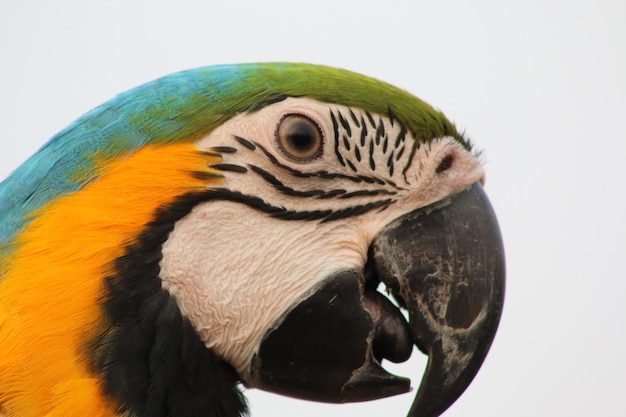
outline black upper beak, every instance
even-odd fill
[[[433,206],[412,212],[394,221],[384,229],[371,246],[368,276],[362,271],[341,271],[328,278],[307,298],[293,308],[265,337],[245,379],[248,385],[300,398],[331,402],[364,401],[410,391],[409,380],[387,373],[381,366],[382,359],[401,361],[408,359],[413,343],[429,355],[429,362],[410,412],[409,417],[437,417],[462,394],[477,373],[489,349],[497,328],[503,305],[505,266],[503,247],[495,214],[481,186],[477,183],[469,189]],[[378,281],[383,282],[409,314],[409,324],[389,300],[374,290]]]
[[[422,417],[439,416],[460,396],[471,382],[481,366],[494,338],[502,311],[505,285],[505,264],[503,246],[495,214],[481,186],[475,183],[470,189],[451,198],[444,207],[421,210],[406,215],[389,225],[373,244],[373,256],[379,276],[404,302],[409,312],[409,322],[413,340],[429,357],[429,362],[409,415]]]

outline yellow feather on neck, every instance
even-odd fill
[[[101,417],[118,415],[116,406],[101,395],[99,377],[90,372],[87,344],[104,324],[99,301],[103,294],[103,278],[113,273],[113,263],[136,238],[153,218],[156,210],[173,202],[178,196],[219,184],[221,180],[211,180],[211,184],[190,174],[194,171],[212,172],[207,166],[220,160],[219,156],[199,152],[193,144],[180,143],[166,146],[146,146],[131,155],[103,164],[102,177],[75,193],[59,197],[33,214],[33,219],[15,240],[15,251],[10,258],[3,260],[6,269],[0,284],[0,414],[6,417],[77,416]]]

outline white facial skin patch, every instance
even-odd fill
[[[282,214],[282,218],[237,201],[210,200],[200,204],[178,222],[163,247],[161,274],[163,288],[175,296],[183,314],[189,318],[207,347],[234,366],[244,380],[249,364],[263,337],[295,305],[312,293],[326,277],[345,269],[361,270],[366,262],[368,247],[384,227],[398,217],[465,189],[483,177],[483,170],[478,160],[453,138],[445,137],[414,147],[414,138],[397,122],[383,116],[307,99],[290,98],[251,113],[239,114],[196,143],[200,149],[210,152],[214,149],[227,147],[235,150],[222,155],[222,163],[240,169],[221,172],[225,178],[222,188],[245,198],[254,198]],[[277,130],[287,114],[303,116],[321,133],[321,147],[313,158],[302,160],[294,159],[277,138]]]

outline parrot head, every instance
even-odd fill
[[[409,416],[439,416],[463,393],[480,368],[494,337],[502,309],[504,289],[504,254],[496,217],[483,190],[484,171],[469,141],[437,110],[403,90],[352,72],[314,65],[273,63],[209,67],[176,73],[128,91],[83,116],[53,138],[0,185],[0,352],[0,416],[62,415],[127,416],[239,416],[247,411],[239,384],[304,399],[337,403],[372,400],[411,391],[410,380],[385,371],[383,361],[406,362],[415,346],[430,357]]]

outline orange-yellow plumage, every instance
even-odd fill
[[[58,197],[33,214],[33,219],[16,238],[10,259],[2,260],[6,268],[0,284],[0,415],[27,417],[82,415],[93,417],[117,415],[115,408],[100,393],[99,381],[91,372],[87,355],[88,342],[103,324],[99,302],[103,289],[103,279],[112,272],[112,264],[136,238],[152,219],[157,209],[172,202],[180,195],[219,184],[221,179],[206,180],[190,173],[200,171],[211,172],[209,165],[220,161],[220,156],[198,152],[193,144],[179,143],[172,145],[148,145],[133,153],[102,164],[102,176],[78,192]]]

